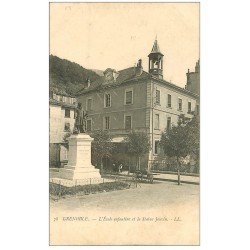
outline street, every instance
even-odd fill
[[[140,244],[183,244],[199,244],[199,185],[183,184],[179,186],[175,183],[171,182],[156,182],[153,184],[139,184],[142,186],[133,189],[117,191],[65,198],[58,201],[51,201],[50,208],[50,230],[54,233],[50,235],[52,245],[60,244],[65,245],[78,243],[79,245],[108,244]],[[142,233],[151,235],[150,237],[137,237]],[[139,243],[138,238],[141,238]]]

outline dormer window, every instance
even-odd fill
[[[115,82],[119,74],[116,70],[109,68],[105,70],[103,74],[104,74],[105,79],[105,83],[114,82]]]

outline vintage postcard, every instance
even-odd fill
[[[186,3],[53,3],[49,4],[50,20],[49,85],[49,189],[50,211],[50,245],[200,245],[200,118],[200,44],[199,31],[200,7],[198,2]]]

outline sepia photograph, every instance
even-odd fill
[[[122,245],[180,245],[193,246],[200,245],[200,59],[200,2],[172,3],[51,3],[49,5],[49,165],[49,245]]]

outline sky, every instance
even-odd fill
[[[148,55],[151,51],[156,35],[161,52],[164,54],[163,76],[165,80],[170,81],[179,86],[184,87],[186,83],[186,74],[187,70],[194,71],[195,64],[199,57],[199,3],[50,3],[50,54],[75,62],[88,69],[95,69],[104,70],[108,68],[112,68],[118,70],[134,66],[138,59],[142,59],[143,70],[148,71]]]

